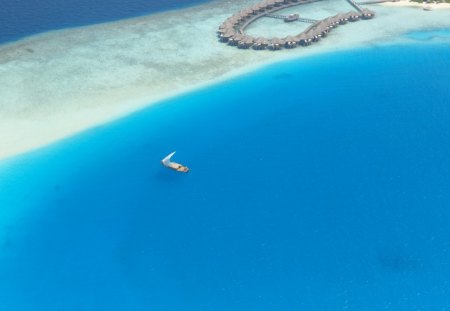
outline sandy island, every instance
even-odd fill
[[[216,29],[223,20],[235,12],[260,0],[230,0],[211,3],[186,9],[161,13],[122,21],[45,33],[13,43],[0,46],[0,159],[4,159],[56,141],[84,130],[121,117],[168,97],[221,81],[272,62],[320,53],[381,44],[412,42],[402,33],[429,28],[450,28],[450,13],[444,10],[426,11],[411,8],[399,7],[399,3],[365,6],[377,12],[376,18],[369,21],[350,23],[335,30],[326,39],[310,47],[275,52],[244,50],[229,47],[217,41]],[[312,4],[314,12],[330,15],[329,2],[347,12],[351,7],[343,0]],[[264,32],[264,24],[253,26]]]
[[[440,3],[436,2],[424,3],[426,2],[420,3],[407,0],[399,0],[401,1],[389,2],[381,3],[381,5],[391,7],[410,7],[419,8],[421,9],[428,8],[432,10],[449,10],[450,8],[450,3]]]

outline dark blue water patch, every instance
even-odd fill
[[[303,310],[446,310],[448,306],[450,270],[450,209],[450,109],[448,45],[426,47],[402,46],[360,50],[316,57],[275,65],[246,76],[165,102],[127,118],[4,164],[0,184],[0,205],[4,211],[26,211],[18,222],[11,223],[0,253],[0,310]],[[190,174],[184,175],[164,169],[158,161],[176,148],[176,159],[192,168]]]
[[[435,39],[446,40],[450,39],[450,29],[435,29],[431,30],[425,30],[410,32],[406,34],[406,37],[416,40],[423,41],[427,41]]]
[[[0,12],[0,43],[16,40],[31,35],[51,30],[88,25],[145,15],[147,14],[169,10],[182,8],[210,1],[211,0],[98,0],[94,1],[86,0],[46,0],[42,1],[26,0],[2,0]]]

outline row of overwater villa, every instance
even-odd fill
[[[330,31],[340,25],[364,19],[371,19],[376,13],[367,9],[362,8],[352,0],[348,0],[352,6],[356,8],[358,12],[354,11],[335,15],[319,21],[304,19],[300,19],[299,15],[295,14],[291,14],[287,16],[277,16],[283,18],[285,22],[302,21],[310,22],[313,24],[302,32],[296,35],[282,38],[269,38],[259,37],[255,38],[245,34],[245,29],[253,22],[262,17],[267,16],[272,13],[292,6],[319,1],[321,0],[267,0],[243,10],[226,19],[219,27],[218,34],[220,41],[239,48],[246,49],[251,47],[256,50],[270,49],[271,50],[278,50],[284,48],[293,48],[297,46],[307,46],[327,36]]]

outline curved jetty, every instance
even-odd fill
[[[340,13],[334,16],[328,17],[322,20],[316,20],[303,17],[298,14],[280,15],[274,14],[275,12],[294,6],[320,1],[322,0],[265,0],[260,3],[248,8],[241,10],[225,20],[220,26],[218,30],[218,36],[220,41],[226,43],[231,46],[235,46],[242,49],[247,49],[251,47],[255,50],[261,50],[266,49],[275,50],[279,50],[283,48],[293,48],[299,46],[307,46],[327,36],[328,33],[339,25],[357,21],[361,19],[370,19],[374,17],[375,13],[370,10],[362,8],[359,4],[352,0],[346,0],[357,10],[345,13]],[[311,26],[304,31],[295,35],[289,36],[282,38],[267,38],[261,37],[255,38],[245,34],[245,29],[252,23],[263,17],[276,18],[288,22],[302,22],[311,23]]]

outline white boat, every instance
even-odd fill
[[[166,167],[172,169],[176,171],[185,173],[189,172],[190,169],[187,167],[181,164],[174,162],[171,161],[172,156],[174,155],[176,151],[174,151],[161,160],[161,163]]]

